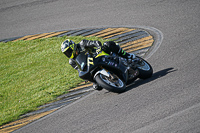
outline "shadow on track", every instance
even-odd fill
[[[141,85],[145,84],[152,81],[164,76],[172,72],[174,72],[178,70],[173,68],[168,68],[163,70],[162,70],[155,73],[153,73],[152,77],[148,79],[142,80],[143,79],[136,80],[133,84],[129,85],[128,86],[124,92],[126,92]]]

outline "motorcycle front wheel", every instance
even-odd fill
[[[100,73],[101,74],[98,74],[95,78],[96,82],[102,87],[109,91],[116,92],[116,93],[120,93],[125,91],[126,85],[117,75],[113,74],[109,77],[106,76]]]

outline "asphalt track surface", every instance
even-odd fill
[[[79,133],[83,132],[92,133],[116,133],[120,132],[127,133],[149,133],[156,132],[167,133],[171,132],[192,133],[196,133],[200,132],[200,85],[199,81],[200,77],[200,39],[199,35],[200,13],[199,9],[200,5],[200,1],[196,0],[153,0],[149,1],[143,0],[100,0],[102,1],[86,0],[81,1],[75,0],[5,0],[1,0],[0,3],[0,39],[10,38],[18,36],[55,31],[77,28],[109,26],[136,26],[153,27],[160,30],[163,34],[162,44],[159,48],[148,60],[153,67],[154,73],[152,78],[145,80],[139,80],[133,85],[127,88],[127,91],[121,94],[112,93],[104,90],[99,92],[96,91],[81,99],[47,116],[25,126],[14,132],[48,132]]]

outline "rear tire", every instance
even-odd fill
[[[139,75],[138,78],[142,79],[146,79],[152,77],[153,71],[152,66],[145,60],[144,59],[137,56],[137,58],[141,59],[142,61],[142,65],[140,65],[137,67],[139,71]]]
[[[125,91],[126,85],[120,78],[115,75],[117,79],[118,80],[112,81],[113,80],[109,80],[107,79],[109,78],[104,75],[100,73],[101,74],[98,74],[95,78],[96,82],[102,87],[109,91],[115,92],[116,93],[120,93]]]

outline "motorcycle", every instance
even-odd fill
[[[142,79],[146,79],[151,77],[153,73],[153,70],[151,66],[147,61],[142,58],[138,56],[137,55],[135,60],[128,60],[117,55],[113,53],[114,54],[108,54],[103,51],[101,51],[101,52],[97,54],[81,53],[77,56],[76,61],[78,68],[79,73],[79,77],[87,81],[89,81],[96,84],[102,88],[112,92],[119,93],[124,92],[126,88],[126,86],[132,83],[138,78]]]

